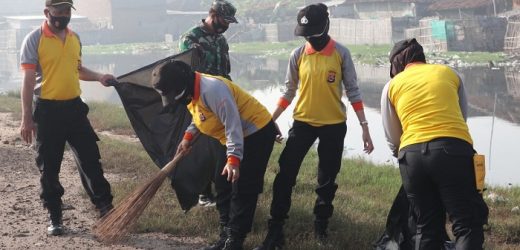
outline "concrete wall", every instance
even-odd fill
[[[330,25],[329,34],[339,42],[345,44],[366,44],[370,45],[381,44],[392,44],[392,22],[390,18],[375,20],[345,19],[347,18],[330,18]]]
[[[112,0],[84,0],[82,1],[75,1],[74,3],[76,10],[75,14],[86,16],[96,27],[101,28],[113,29],[112,20]]]
[[[363,2],[352,4],[346,4],[331,8],[332,17],[342,17],[358,19],[375,19],[397,17],[422,17],[427,15],[427,4],[419,3],[393,2],[388,2],[383,1],[379,2]]]
[[[43,11],[45,7],[45,0],[3,0],[1,1],[0,16],[26,15],[37,15],[35,14],[43,15]]]
[[[294,35],[294,30],[295,24],[286,24],[288,23],[283,24],[279,23],[281,24],[264,24],[263,26],[265,30],[265,41],[272,42],[280,42],[298,39]]]

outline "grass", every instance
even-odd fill
[[[390,166],[378,166],[360,159],[346,159],[337,180],[339,187],[336,195],[334,215],[330,223],[330,238],[333,245],[328,249],[370,249],[372,244],[382,233],[386,220],[386,216],[400,185],[400,177],[397,169]],[[218,215],[216,209],[195,207],[185,214],[178,205],[174,194],[167,180],[138,222],[135,231],[140,232],[161,232],[190,237],[201,237],[210,241],[217,238]],[[304,161],[294,190],[292,208],[285,228],[287,239],[287,249],[317,249],[312,236],[313,215],[312,210],[315,198],[317,156],[315,150],[311,150]],[[124,172],[128,177],[113,185],[113,190],[118,201],[158,170],[143,152],[139,145],[127,148],[117,142],[104,139],[101,145],[105,165],[108,171]],[[486,232],[486,249],[517,249],[520,245],[520,213],[512,213],[510,208],[520,205],[520,186],[510,188],[490,188],[487,193],[495,193],[505,198],[503,202],[494,203],[487,199],[490,210],[490,230]],[[282,146],[276,144],[266,173],[264,191],[259,200],[253,228],[246,241],[246,248],[251,248],[260,243],[265,235],[274,177],[277,171],[277,162]],[[117,150],[108,157],[105,155],[114,150]],[[120,166],[124,166],[124,170],[118,170]]]
[[[124,135],[135,135],[127,116],[122,106],[114,104],[95,102],[89,102],[88,105],[90,110],[88,115],[92,125],[94,127],[98,130],[107,131],[111,131],[112,133]],[[19,121],[21,118],[21,101],[19,92],[7,92],[0,95],[0,112],[9,112],[13,113],[13,117]]]
[[[165,50],[169,51],[173,51],[178,49],[178,45],[176,41],[172,42],[174,43],[158,42],[134,43],[111,44],[105,45],[93,45],[83,46],[82,50],[84,54],[95,55],[107,55],[130,54],[138,54],[155,51]]]
[[[289,58],[291,51],[304,43],[303,39],[284,42],[258,42],[230,43],[230,53],[261,55],[261,57],[267,57],[279,59],[285,59]],[[96,55],[140,54],[155,51],[165,50],[170,51],[177,51],[177,40],[172,43],[160,42],[138,43],[113,44],[109,45],[94,45],[84,46],[83,50],[85,54]],[[388,55],[393,45],[345,45],[350,51],[353,59],[356,63],[376,65],[388,64]],[[427,53],[427,60],[441,59],[448,60],[460,60],[466,63],[486,63],[490,61],[497,62],[502,62],[507,60],[506,55],[502,52],[464,52],[450,51],[452,52],[432,53]]]
[[[334,203],[335,209],[330,225],[331,249],[370,249],[372,242],[378,239],[384,228],[386,216],[400,185],[400,177],[397,169],[390,166],[378,166],[360,159],[345,159],[337,179],[339,186]],[[216,209],[196,207],[185,213],[180,209],[170,185],[170,181],[166,181],[137,224],[135,231],[140,232],[164,232],[180,236],[201,237],[209,241],[217,238],[218,215]],[[142,147],[140,143],[122,141],[103,136],[99,144],[105,172],[118,175],[120,180],[111,182],[116,203],[134,190],[137,186],[155,174],[158,169],[152,162]],[[294,190],[292,208],[285,229],[287,237],[287,249],[317,249],[312,234],[313,215],[312,210],[315,198],[317,156],[315,150],[311,150],[304,161]],[[511,212],[514,207],[520,206],[520,187],[490,187],[485,196],[491,194],[502,198],[495,201],[490,198],[486,198],[490,211],[489,229],[486,233],[486,249],[520,249],[520,212]],[[264,193],[260,196],[253,228],[246,241],[246,248],[251,248],[260,243],[265,236],[274,177],[277,171],[277,162],[283,145],[276,145],[270,160],[265,179]],[[98,130],[100,126],[107,130],[118,131],[118,128],[129,131],[128,123],[125,119],[116,117],[126,117],[119,106],[111,104],[89,103],[91,107],[90,119]],[[2,112],[16,112],[19,107],[19,98],[16,93],[0,95],[0,105]],[[110,118],[111,122],[104,122]]]
[[[18,120],[22,119],[21,118],[21,108],[20,95],[20,91],[8,91],[10,92],[1,93],[0,96],[0,112],[8,112],[13,113],[13,117]]]
[[[89,102],[88,105],[90,109],[89,116],[91,122],[94,127],[99,130],[110,131],[117,134],[126,135],[132,135],[135,133],[131,127],[130,122],[125,112],[123,107],[120,105],[110,104],[98,102]]]

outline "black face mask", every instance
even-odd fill
[[[311,45],[316,51],[320,51],[325,48],[330,39],[330,37],[326,34],[323,35],[318,37],[305,37],[305,38]]]
[[[317,36],[305,37],[305,41],[306,39],[312,46],[316,51],[321,51],[327,45],[330,40],[330,38],[328,34],[329,28],[329,22],[327,19],[327,23],[321,35]]]
[[[185,106],[192,102],[192,97],[188,92],[187,90],[183,95],[176,100],[174,101],[177,103],[181,104]]]
[[[229,25],[223,25],[219,23],[219,22],[214,19],[213,21],[212,19],[212,25],[213,29],[217,34],[221,34],[225,32],[229,27]]]
[[[50,14],[50,12],[49,11],[50,22],[53,27],[59,30],[64,30],[67,26],[69,24],[71,17],[69,16],[54,16]]]

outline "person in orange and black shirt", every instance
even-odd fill
[[[315,219],[314,223],[315,235],[319,243],[326,243],[328,222],[333,213],[333,200],[337,189],[336,176],[340,170],[346,132],[346,108],[341,99],[344,90],[357,116],[363,131],[362,137],[365,153],[371,153],[374,149],[365,115],[360,91],[357,84],[357,77],[349,50],[332,39],[328,34],[329,22],[327,6],[323,4],[312,4],[302,9],[297,16],[298,24],[295,29],[295,35],[304,37],[308,42],[292,52],[289,62],[286,79],[286,91],[279,101],[277,108],[272,115],[275,121],[292,101],[298,91],[299,98],[293,113],[294,122],[284,149],[279,160],[280,171],[276,176],[273,186],[273,198],[270,210],[271,218],[268,222],[268,232],[264,241],[257,249],[273,249],[281,247],[284,243],[283,226],[290,210],[292,190],[295,185],[300,166],[306,154],[315,141],[319,138],[318,149],[319,162],[318,169],[318,185],[316,189],[317,197],[314,208]]]
[[[24,73],[21,93],[22,103],[22,118],[20,130],[23,140],[31,144],[35,133],[37,154],[36,163],[41,173],[41,198],[50,215],[51,224],[48,228],[48,235],[59,235],[64,233],[62,222],[62,197],[64,190],[59,181],[59,173],[65,145],[68,142],[75,156],[83,185],[90,198],[102,216],[113,208],[110,185],[104,177],[100,161],[100,155],[97,143],[98,139],[87,117],[88,107],[80,98],[81,91],[79,80],[92,81],[98,81],[107,87],[109,80],[114,80],[114,76],[107,74],[101,74],[88,69],[81,64],[81,43],[78,35],[67,27],[71,17],[72,0],[46,0],[46,6],[44,10],[46,21],[39,27],[25,37],[21,50],[21,66]],[[33,114],[33,97],[35,101]]]
[[[204,249],[243,250],[243,241],[251,230],[259,194],[263,191],[264,176],[269,158],[278,132],[277,128],[268,110],[252,96],[225,77],[204,74],[193,71],[189,65],[179,61],[172,61],[154,69],[152,83],[154,87],[163,97],[163,105],[167,107],[173,105],[186,105],[192,116],[192,123],[186,131],[184,138],[178,147],[178,152],[189,150],[191,143],[199,132],[212,137],[221,142],[227,157],[227,163],[216,169],[214,175],[215,188],[217,192],[217,208],[220,216],[219,220],[225,234],[221,233],[218,241]]]
[[[467,112],[467,103],[463,82],[456,72],[446,65],[427,64],[422,46],[414,38],[396,43],[390,54],[391,69],[390,74],[392,78],[384,87],[381,99],[381,111],[385,133],[389,146],[398,160],[403,186],[412,209],[416,224],[416,230],[410,242],[415,245],[415,249],[440,249],[444,241],[445,211],[449,215],[455,240],[455,249],[483,249],[484,238],[483,225],[487,223],[488,208],[476,186],[473,158],[475,152],[472,139],[466,122]]]

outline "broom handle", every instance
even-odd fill
[[[184,157],[188,152],[183,151],[179,151],[181,152],[176,153],[173,159],[164,166],[160,171],[168,175],[172,172],[176,165],[178,161]],[[190,144],[190,147],[196,142],[199,137],[199,134],[196,134],[193,138]]]

